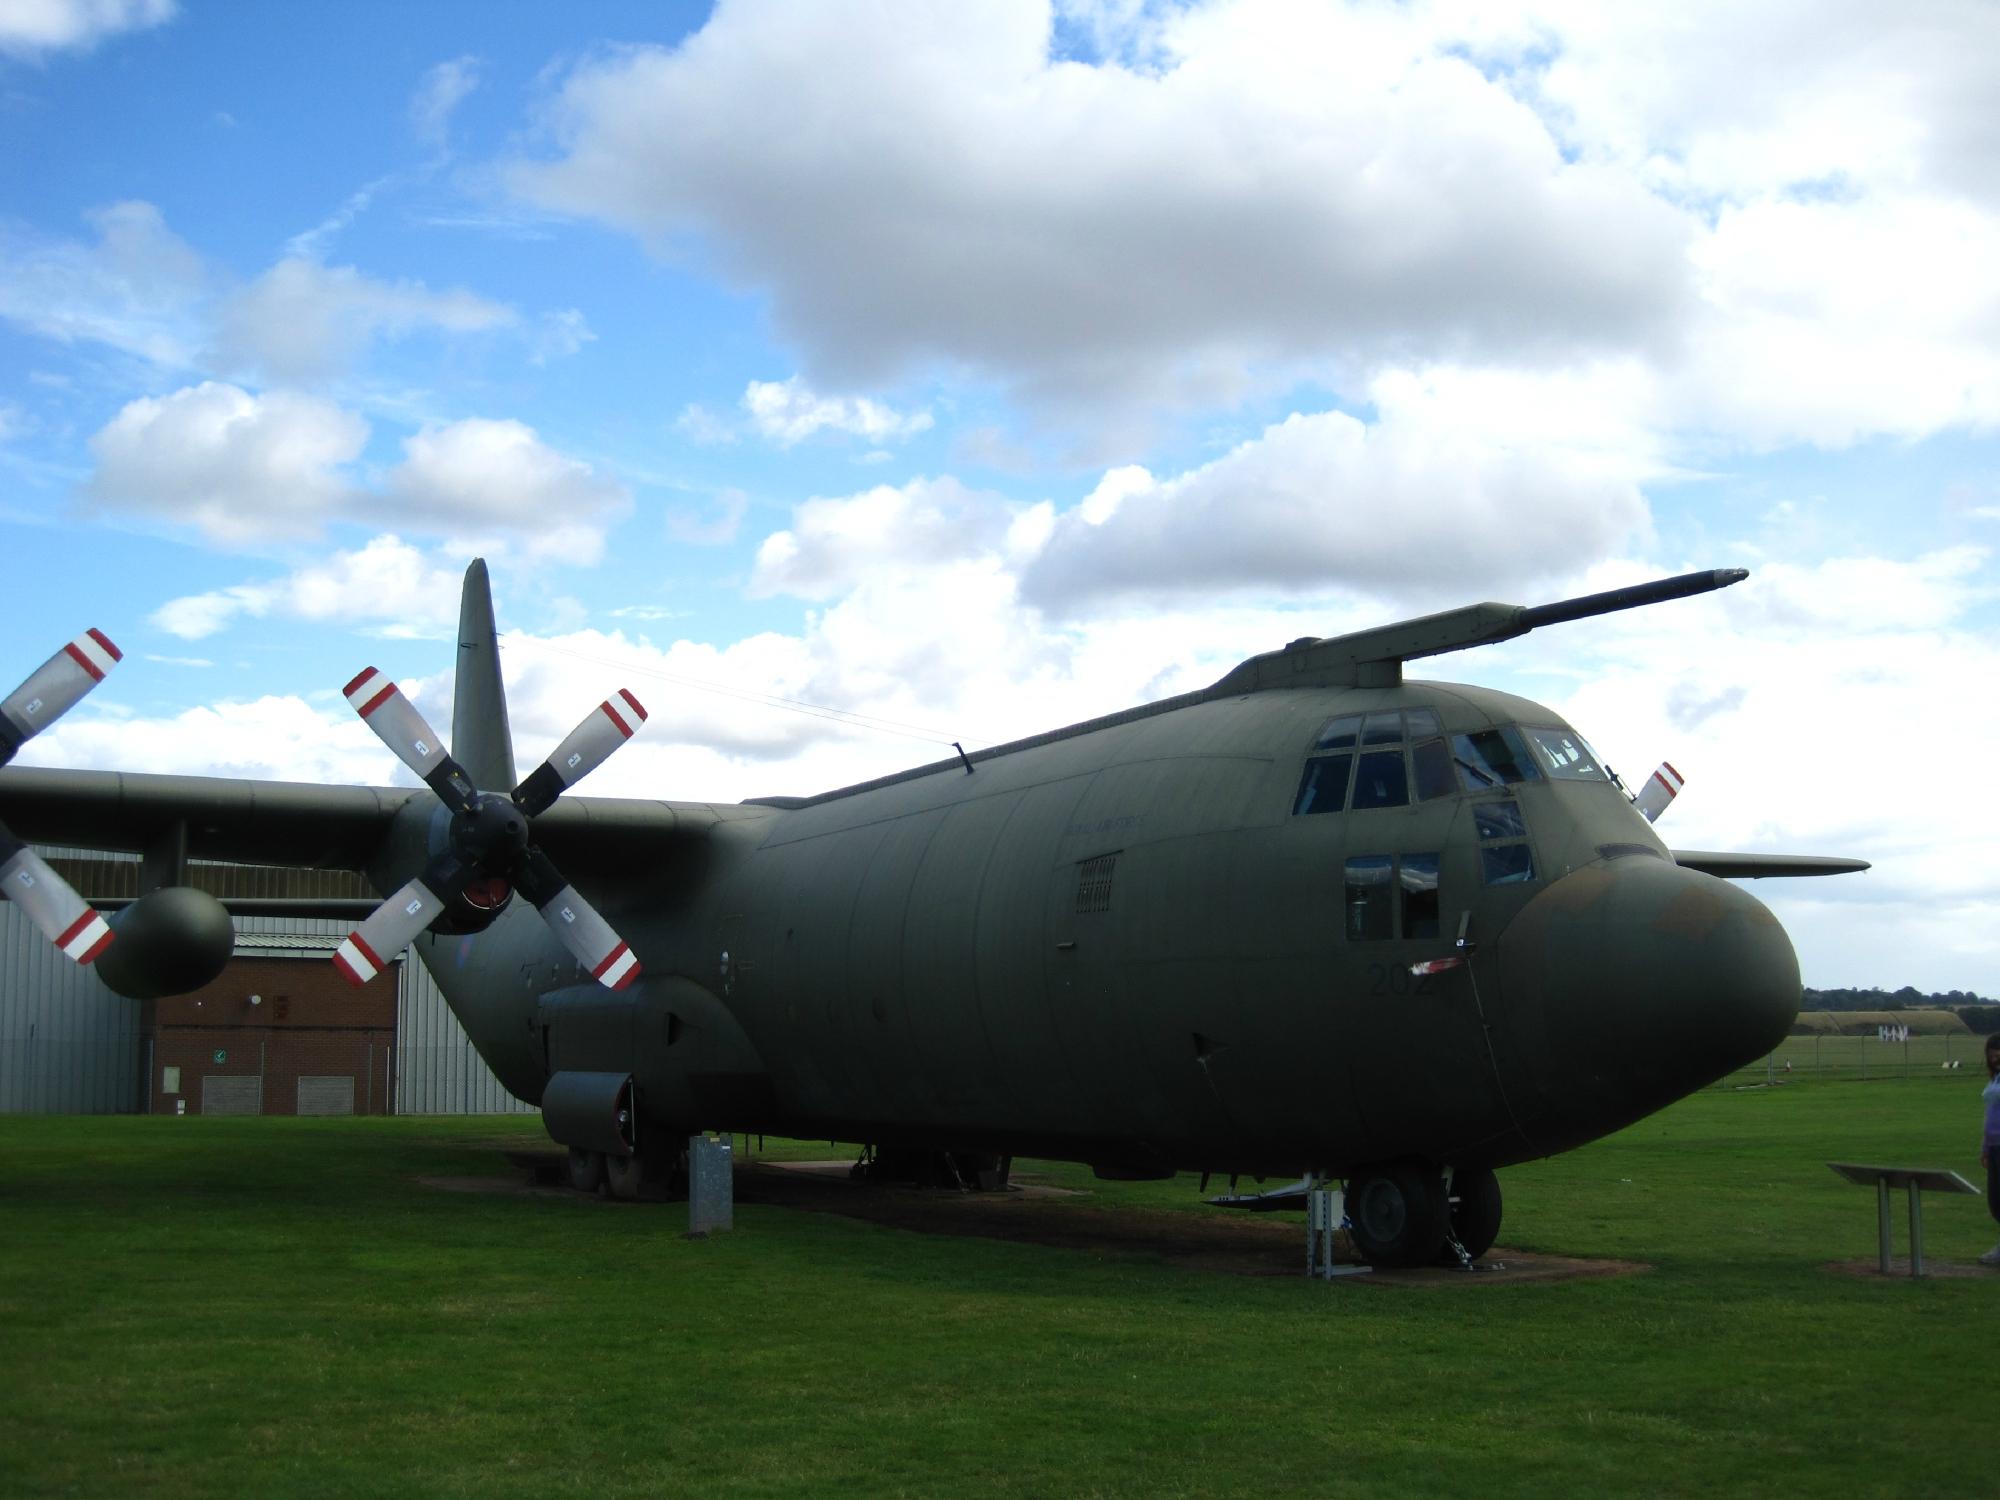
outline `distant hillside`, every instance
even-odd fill
[[[1911,1036],[1970,1035],[1972,1028],[1964,1017],[1955,1011],[1938,1009],[1920,1009],[1915,1007],[1893,1011],[1801,1011],[1792,1028],[1792,1035],[1825,1035],[1872,1036],[1883,1025],[1907,1027]]]
[[[1801,1011],[1846,1011],[1889,1012],[1924,1009],[1954,1010],[1971,1030],[1985,1034],[2000,1033],[2000,1000],[1961,990],[1928,994],[1907,985],[1893,992],[1877,988],[1804,989]]]

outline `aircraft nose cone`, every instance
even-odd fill
[[[1786,1036],[1797,1015],[1801,991],[1796,956],[1779,922],[1761,902],[1734,884],[1655,859],[1631,857],[1584,867],[1550,884],[1509,923],[1498,944],[1506,1021],[1544,1097],[1529,1134],[1542,1151],[1558,1151],[1611,1132],[1767,1054]]]

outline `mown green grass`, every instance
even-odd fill
[[[102,1494],[1281,1494],[1993,1495],[1988,1427],[2000,1274],[1917,1282],[1829,1275],[1824,1262],[1873,1256],[1874,1203],[1822,1165],[1843,1158],[1951,1165],[1972,1176],[1977,1089],[1910,1082],[1705,1093],[1594,1147],[1506,1173],[1506,1247],[1647,1262],[1642,1275],[1541,1284],[1334,1285],[1193,1271],[1156,1260],[897,1231],[834,1217],[739,1203],[735,1233],[686,1241],[683,1206],[437,1191],[417,1176],[505,1174],[503,1147],[541,1144],[534,1119],[316,1121],[10,1117],[0,1125],[0,1492]],[[1966,1263],[1993,1241],[1981,1200],[1927,1199],[1930,1257]],[[1095,1198],[1202,1212],[1191,1183],[1098,1185],[1079,1169],[1048,1166],[1049,1180],[1094,1189]]]

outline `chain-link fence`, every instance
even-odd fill
[[[1853,1079],[1965,1078],[1969,1074],[1984,1078],[1984,1035],[1961,1032],[1941,1034],[1910,1034],[1907,1039],[1885,1040],[1876,1035],[1844,1035],[1820,1034],[1790,1036],[1768,1056],[1721,1079],[1716,1087],[1735,1087],[1790,1078]]]

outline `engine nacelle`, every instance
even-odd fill
[[[551,1138],[562,1145],[627,1158],[634,1153],[637,1133],[630,1072],[563,1071],[552,1074],[545,1087],[542,1102],[544,1124]]]
[[[236,933],[228,912],[217,898],[191,887],[167,887],[144,896],[107,918],[115,939],[94,964],[94,972],[113,991],[130,999],[147,1000],[194,991],[220,976],[234,951]]]

